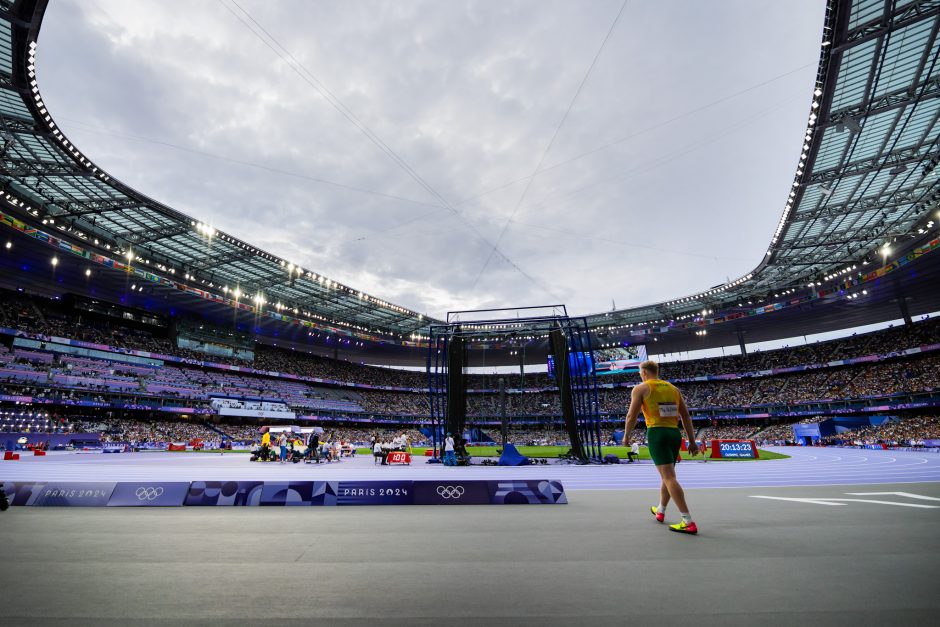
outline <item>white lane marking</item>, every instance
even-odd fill
[[[816,498],[779,497],[759,495],[750,495],[751,498],[758,498],[772,500],[777,500],[795,502],[832,506],[843,506],[845,503],[832,502],[832,501]]]
[[[940,506],[926,505],[867,499],[856,499],[834,498],[810,498],[780,497],[757,495],[749,495],[753,498],[761,498],[765,499],[807,503],[832,506],[844,505],[847,502],[853,502],[877,504],[926,509],[940,509]]]
[[[880,504],[927,509],[940,509],[940,506],[926,505],[888,501],[865,499],[837,499],[841,501],[860,502],[865,503]]]
[[[865,492],[861,493],[845,493],[854,496],[889,496],[889,495],[905,497],[915,499],[931,501],[940,501],[940,498],[926,496],[905,492]]]

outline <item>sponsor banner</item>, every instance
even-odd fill
[[[492,495],[491,504],[567,504],[567,499],[561,481],[531,480],[523,480],[521,481],[490,481]]]
[[[39,507],[99,507],[106,506],[115,487],[116,482],[46,482],[42,487],[34,492],[26,504]]]
[[[295,413],[291,411],[278,411],[258,409],[244,409],[232,407],[222,407],[218,409],[219,415],[228,416],[285,419],[290,420],[295,418]]]
[[[8,402],[23,403],[32,403],[33,397],[29,396],[7,395],[0,395],[0,401]]]
[[[337,505],[414,505],[413,481],[339,481],[336,491]]]
[[[414,505],[482,505],[491,503],[490,483],[495,484],[484,480],[475,480],[465,481],[456,480],[452,481],[413,481]]]
[[[160,507],[181,506],[186,496],[190,486],[190,482],[118,482],[107,503],[108,507]]]

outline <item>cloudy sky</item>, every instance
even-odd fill
[[[823,0],[644,0],[526,1],[199,0],[54,0],[45,14],[36,69],[45,102],[61,130],[100,166],[125,183],[204,222],[343,283],[437,317],[450,309],[566,303],[572,313],[591,313],[678,297],[748,273],[760,260],[778,219],[796,166],[810,104],[824,9]]]

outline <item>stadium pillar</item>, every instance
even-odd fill
[[[506,378],[500,377],[498,381],[499,397],[499,404],[501,432],[501,444],[504,449],[508,440],[508,426],[506,412],[506,402],[505,379]]]
[[[462,436],[466,423],[467,408],[466,403],[466,382],[464,370],[467,363],[467,352],[464,337],[457,335],[452,338],[448,345],[446,358],[448,363],[447,374],[447,389],[445,433],[451,433],[457,440]]]
[[[744,339],[744,334],[740,329],[737,333],[737,337],[739,345],[740,350],[742,355],[745,356],[747,355],[746,345]]]
[[[914,325],[907,305],[907,300],[899,286],[896,289],[897,300],[899,308],[906,326]]]
[[[556,382],[558,389],[562,416],[569,435],[571,446],[571,454],[578,459],[587,460],[584,451],[575,415],[569,357],[569,348],[563,331],[558,327],[549,332],[549,345],[554,357]]]
[[[518,351],[519,359],[520,377],[521,381],[520,385],[520,389],[525,389],[525,371],[524,367],[525,357],[525,345],[523,344],[521,349]]]

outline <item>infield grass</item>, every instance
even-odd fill
[[[517,450],[524,456],[539,458],[556,458],[568,451],[570,447],[566,446],[517,446]],[[758,448],[760,459],[738,458],[708,460],[717,462],[734,461],[759,461],[790,458],[790,456]],[[498,457],[500,454],[498,446],[469,446],[468,451],[472,457]],[[612,453],[623,459],[627,459],[628,448],[623,446],[604,446],[602,451],[604,455]],[[423,457],[428,447],[412,447],[412,455],[416,457]],[[651,460],[647,447],[640,447],[639,460]],[[357,455],[366,456],[372,456],[371,448],[363,447],[356,450]],[[682,460],[695,459],[701,460],[702,456],[691,457],[687,452],[682,452]],[[213,453],[219,453],[219,449],[211,449],[198,452]],[[224,451],[228,453],[249,453],[244,451]]]

